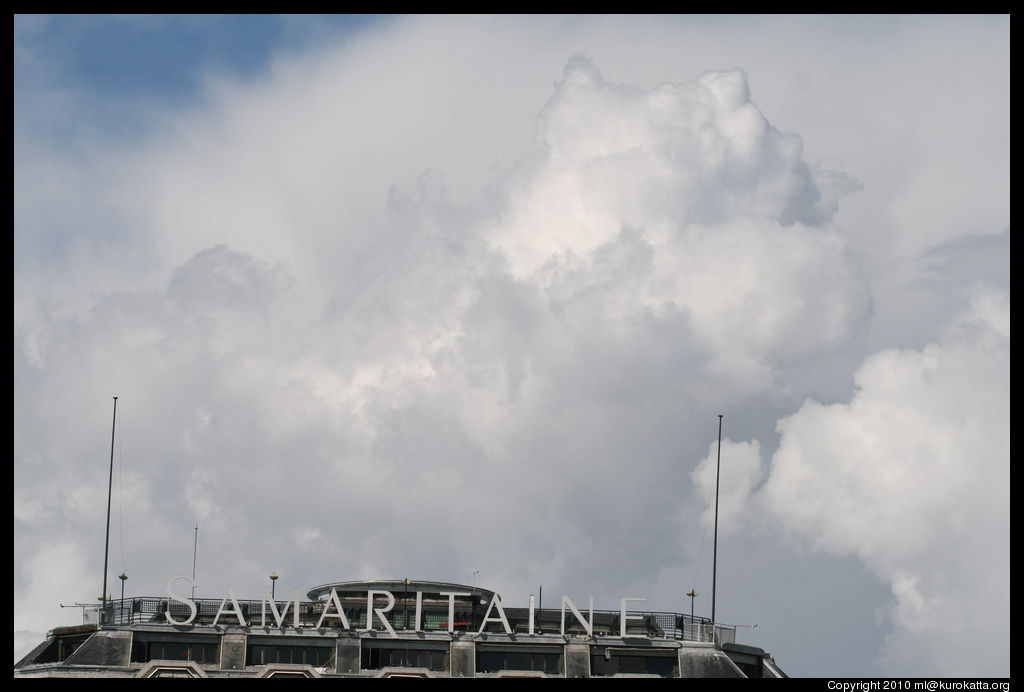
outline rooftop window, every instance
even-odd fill
[[[36,663],[51,663],[62,662],[72,655],[91,634],[56,637],[33,662]]]
[[[648,649],[632,649],[616,647],[596,647],[591,647],[591,676],[610,676],[618,674],[640,674],[657,675],[661,677],[679,677],[678,653],[675,649],[659,652]]]
[[[334,654],[334,646],[316,646],[306,643],[293,645],[273,643],[250,643],[247,648],[246,659],[246,666],[277,664],[301,664],[316,667],[322,667],[329,664]]]
[[[372,670],[389,667],[414,667],[425,668],[432,671],[448,671],[450,656],[448,645],[443,643],[410,642],[399,640],[376,641],[370,640],[362,640],[361,668],[365,670]]]
[[[147,662],[155,660],[172,660],[189,661],[201,664],[215,665],[219,663],[219,644],[215,641],[161,641],[135,640],[132,645],[131,662]]]
[[[494,646],[479,644],[476,650],[476,671],[483,673],[506,671],[534,671],[549,674],[561,674],[563,670],[563,646]]]

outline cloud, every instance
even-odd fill
[[[274,114],[292,119],[291,82],[272,83],[244,93],[218,112],[232,127],[213,126],[191,114],[180,129],[194,139],[170,151],[163,140],[128,158],[154,175],[129,175],[141,194],[125,202],[138,206],[146,233],[173,258],[182,248],[214,240],[234,243],[200,247],[167,272],[163,286],[104,294],[80,315],[38,315],[18,340],[23,367],[49,389],[64,381],[66,409],[44,414],[64,426],[92,390],[114,387],[141,428],[133,432],[157,492],[147,520],[155,526],[189,525],[179,508],[241,542],[263,535],[293,547],[290,529],[259,520],[264,506],[289,507],[288,524],[330,526],[340,510],[356,538],[326,549],[328,554],[374,556],[367,568],[384,569],[408,549],[431,565],[463,563],[461,546],[436,544],[465,513],[478,517],[467,543],[523,545],[523,551],[569,552],[560,580],[579,581],[588,569],[588,550],[607,540],[635,559],[657,546],[658,536],[635,539],[645,521],[627,509],[674,496],[662,479],[675,457],[658,442],[665,415],[684,417],[710,397],[764,391],[779,363],[836,348],[864,315],[864,284],[817,201],[819,185],[800,159],[798,138],[776,132],[753,107],[743,72],[709,73],[692,83],[645,90],[608,84],[587,60],[572,59],[540,114],[537,143],[493,202],[467,207],[449,199],[442,176],[421,173],[411,184],[394,183],[353,217],[336,221],[334,197],[323,195],[296,217],[298,198],[336,186],[321,174],[346,156],[320,151],[319,165],[299,156],[313,144],[300,128],[279,130]],[[498,241],[535,238],[545,225],[561,239],[558,254],[531,254],[529,268]],[[18,485],[19,506],[40,517],[60,499],[29,480]],[[599,222],[600,236],[586,236],[585,224],[563,225],[570,209]],[[575,194],[555,200],[545,195],[556,177]],[[714,266],[728,260],[740,267],[725,285]],[[42,463],[68,464],[54,446],[39,453]],[[250,170],[252,160],[279,156],[288,163]],[[621,488],[611,480],[628,467],[635,485]],[[433,540],[402,528],[434,525]],[[504,565],[505,551],[491,548],[485,558]],[[315,80],[308,94],[332,104]],[[227,581],[245,565],[220,566]],[[522,514],[530,510],[514,527],[498,518]],[[694,211],[705,193],[718,201]],[[338,180],[366,186],[338,169]],[[575,536],[572,550],[553,537]],[[101,493],[80,474],[84,492]],[[542,227],[523,220],[535,211]]]
[[[751,442],[734,442],[727,438],[722,441],[722,454],[727,461],[727,479],[723,486],[719,477],[718,508],[719,534],[724,537],[736,532],[743,527],[752,492],[761,483],[763,472],[760,445],[756,440]],[[704,513],[702,523],[706,526],[713,526],[715,519],[716,475],[720,475],[718,441],[709,446],[708,455],[701,460],[691,475],[691,480],[708,508]]]
[[[539,117],[534,158],[512,187],[500,224],[488,233],[488,242],[506,257],[515,277],[545,284],[552,290],[608,267],[587,262],[631,232],[651,255],[646,266],[634,266],[629,311],[680,309],[717,357],[720,373],[737,372],[768,382],[772,364],[839,346],[863,323],[870,305],[864,278],[846,249],[845,235],[830,224],[840,193],[854,191],[859,185],[839,172],[815,171],[803,161],[800,137],[774,129],[752,101],[745,72],[709,72],[686,84],[664,84],[648,91],[604,81],[590,59],[573,57]]]
[[[827,224],[837,209],[837,194],[857,189],[858,184],[836,171],[823,171],[817,176],[802,159],[801,137],[774,129],[751,100],[746,74],[741,70],[710,72],[687,84],[663,84],[649,91],[607,82],[588,59],[577,56],[570,61],[540,115],[536,133],[537,159],[514,191],[505,222],[492,234],[491,242],[505,251],[515,275],[526,276],[554,256],[563,253],[583,254],[618,235],[623,226],[646,229],[665,241],[691,225],[714,226],[743,214],[782,226]]]
[[[855,375],[857,390],[850,403],[827,405],[808,400],[796,413],[779,421],[780,445],[771,462],[769,476],[758,497],[765,511],[784,529],[828,553],[856,556],[890,586],[895,600],[888,616],[894,628],[882,652],[883,668],[897,674],[976,675],[1008,675],[1009,607],[1009,381],[1010,353],[1008,296],[987,290],[949,324],[939,340],[920,350],[889,349],[870,355]]]
[[[391,20],[336,42],[328,37],[272,59],[268,70],[242,80],[205,72],[202,91],[173,109],[157,97],[144,127],[125,120],[121,101],[54,77],[61,63],[22,34],[19,55],[32,54],[30,78],[18,79],[15,162],[15,540],[24,558],[70,533],[83,549],[81,572],[99,574],[98,512],[109,452],[109,395],[118,394],[125,477],[124,534],[130,591],[158,595],[172,574],[191,573],[193,522],[199,520],[199,592],[259,594],[272,570],[285,590],[338,579],[406,576],[486,583],[519,603],[538,586],[613,605],[624,594],[647,595],[653,607],[686,609],[677,575],[692,571],[706,499],[690,480],[721,411],[734,421],[730,454],[745,461],[744,485],[729,488],[729,510],[758,495],[760,447],[774,449],[773,425],[807,398],[848,401],[851,371],[870,353],[898,345],[894,362],[913,361],[964,290],[961,244],[926,265],[945,281],[923,285],[889,254],[894,247],[917,263],[916,250],[1008,223],[1001,110],[977,107],[1005,82],[997,66],[1008,52],[1008,22],[957,19],[936,44],[911,21],[796,19],[635,18],[575,19],[417,17]],[[936,587],[899,557],[900,534],[891,535],[893,557],[876,569],[899,595],[902,622],[926,622]],[[831,662],[806,653],[800,627],[790,639],[758,629],[784,666],[827,671]],[[971,201],[940,225],[927,180],[954,181]],[[881,635],[875,630],[835,651],[848,671],[866,669]],[[932,629],[901,627],[887,650],[930,650]],[[988,280],[1009,239],[974,252],[971,278]],[[867,538],[831,529],[843,554],[867,552]],[[938,45],[957,60],[940,70],[928,59]],[[16,571],[16,609],[34,577]],[[68,623],[44,613],[37,627]],[[76,587],[54,585],[73,600]]]
[[[86,568],[88,560],[83,548],[73,535],[66,535],[54,540],[44,541],[27,550],[25,545],[15,547],[15,574],[22,577],[23,589],[15,588],[15,595],[18,605],[15,609],[13,626],[15,634],[15,660],[19,659],[19,647],[22,656],[41,642],[43,633],[38,630],[41,623],[75,622],[79,615],[78,608],[62,609],[61,604],[70,606],[75,602],[73,594],[79,594],[82,603],[98,603],[99,570],[94,573]],[[93,585],[92,590],[80,588],[83,583]],[[95,596],[89,597],[82,594],[97,591]]]

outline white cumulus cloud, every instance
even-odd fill
[[[838,346],[864,321],[869,305],[866,282],[846,249],[845,235],[831,224],[840,193],[854,191],[859,185],[839,172],[815,171],[803,160],[800,136],[777,131],[754,105],[744,71],[709,72],[686,84],[664,84],[649,90],[615,84],[604,79],[590,60],[577,56],[570,61],[539,117],[534,155],[511,188],[501,221],[488,235],[489,242],[506,256],[514,276],[557,286],[567,274],[577,281],[579,270],[603,248],[619,243],[624,230],[639,236],[649,248],[651,262],[633,269],[630,310],[682,310],[715,354],[721,371],[768,380],[771,364]]]
[[[948,326],[938,341],[919,350],[887,349],[869,357],[855,375],[857,391],[848,404],[823,405],[811,400],[779,423],[780,445],[772,460],[768,479],[758,497],[764,509],[786,530],[833,554],[854,555],[891,586],[895,601],[889,614],[893,627],[882,655],[885,669],[898,674],[1001,675],[1008,674],[1009,608],[1009,301],[1007,295],[986,290]]]

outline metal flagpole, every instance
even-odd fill
[[[106,527],[106,536],[104,566],[103,584],[101,594],[101,604],[105,608],[107,597],[107,580],[109,548],[109,537],[112,487],[112,476],[114,453],[114,440],[116,425],[116,407],[118,397],[114,397],[111,445],[110,470],[108,485],[108,501]]]
[[[718,454],[716,469],[715,519],[714,540],[713,574],[712,615],[711,619],[713,628],[716,622],[716,592],[717,570],[717,540],[718,518],[719,490],[720,468],[721,442],[722,420],[724,414],[719,414]]]

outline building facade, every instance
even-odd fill
[[[117,599],[85,610],[85,624],[53,629],[42,643],[15,665],[15,677],[702,677],[786,677],[769,654],[759,648],[735,643],[735,629],[685,614],[632,610],[633,599],[624,599],[619,611],[594,610],[590,602],[581,607],[563,596],[557,608],[543,608],[530,597],[529,608],[504,607],[498,594],[475,586],[407,580],[339,582],[314,587],[302,601],[295,591],[289,599],[239,600],[231,592],[221,600],[178,597],[169,586],[167,597]]]

